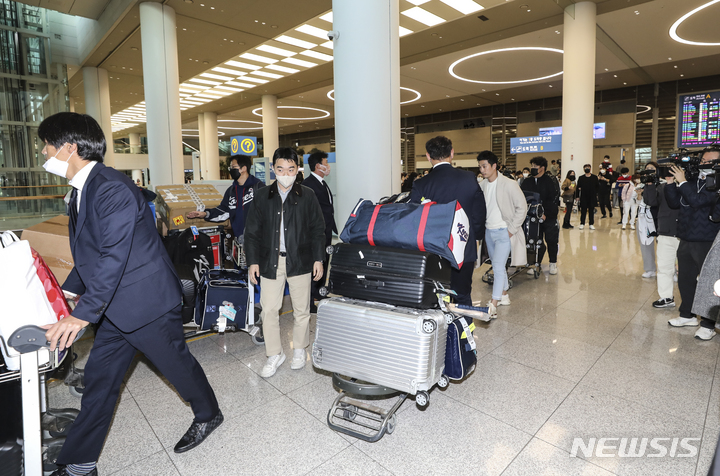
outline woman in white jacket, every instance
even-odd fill
[[[521,190],[517,182],[498,173],[498,157],[490,151],[484,151],[479,154],[477,159],[480,172],[484,178],[480,185],[486,199],[486,227],[485,240],[492,264],[494,276],[492,298],[488,305],[490,318],[497,318],[497,305],[509,305],[510,301],[507,292],[509,288],[506,266],[508,257],[512,254],[511,266],[524,266],[527,262],[526,245],[522,225],[527,215],[527,206],[524,194]]]

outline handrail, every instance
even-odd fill
[[[58,199],[63,199],[66,195],[46,195],[44,196],[31,196],[9,197],[0,197],[0,201],[9,201],[23,200],[27,200]]]
[[[62,187],[71,187],[71,185],[67,184],[60,184],[56,185],[40,185],[18,186],[0,186],[0,189],[8,189],[27,188],[41,188]]]

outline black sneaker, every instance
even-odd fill
[[[675,307],[675,303],[674,298],[664,298],[656,301],[651,305],[656,308],[660,308]]]

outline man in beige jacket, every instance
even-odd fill
[[[527,206],[524,194],[516,182],[498,173],[498,157],[490,151],[483,151],[478,155],[477,159],[480,172],[484,178],[480,185],[485,197],[487,211],[486,216],[486,224],[485,241],[492,264],[494,276],[492,298],[488,305],[490,318],[497,318],[497,305],[510,305],[508,293],[509,287],[506,265],[508,257],[512,255],[511,266],[524,266],[527,262],[526,245],[525,238],[522,228],[527,212]]]

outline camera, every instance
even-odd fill
[[[639,173],[641,184],[652,184],[656,185],[660,183],[659,182],[660,177],[657,170],[645,170]]]
[[[712,161],[712,172],[706,174],[706,189],[709,191],[720,191],[720,180],[718,180],[718,172],[720,172],[720,159]]]
[[[670,167],[674,165],[680,167],[685,173],[686,179],[692,180],[698,177],[701,158],[697,152],[691,153],[686,149],[680,149],[670,154],[669,154],[667,158],[658,160],[658,164],[662,166]]]

